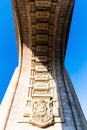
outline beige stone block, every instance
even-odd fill
[[[51,1],[47,1],[41,0],[43,1],[35,1],[36,5],[36,6],[43,7],[50,7],[51,3]]]

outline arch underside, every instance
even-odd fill
[[[15,15],[14,14],[15,24],[16,32],[17,42],[20,35],[21,43],[21,44],[25,44],[26,46],[30,47],[30,43],[32,42],[33,36],[38,37],[37,35],[47,35],[48,37],[48,41],[52,40],[52,44],[58,44],[55,46],[59,46],[61,54],[60,57],[60,59],[63,63],[66,50],[68,37],[70,27],[72,12],[74,1],[72,0],[53,0],[53,2],[52,2],[49,0],[45,3],[45,1],[44,3],[49,5],[43,5],[47,7],[42,9],[41,8],[41,4],[39,8],[38,7],[38,0],[35,2],[34,0],[28,1],[30,0],[22,0],[24,1],[17,0],[13,0],[13,11]],[[46,33],[46,29],[43,27],[43,30],[39,30],[34,26],[38,26],[40,24],[38,23],[43,23],[44,25],[41,25],[48,28],[47,32]],[[42,12],[42,16],[39,16],[39,12]],[[46,23],[48,25],[45,25]],[[45,33],[44,30],[44,28],[45,29]],[[19,42],[16,43],[19,44]],[[36,3],[36,8],[35,6]],[[48,15],[46,16],[43,15]],[[39,32],[42,31],[44,32]]]

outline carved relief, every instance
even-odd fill
[[[38,89],[37,91],[35,88],[32,90],[32,96],[38,96],[42,97],[43,95],[46,96],[50,95],[50,94],[49,90]],[[43,99],[44,99],[44,98],[43,97]]]
[[[37,46],[36,47],[36,51],[39,52],[47,52],[48,49],[47,46],[43,45],[45,46],[39,46],[41,45]]]
[[[50,14],[51,13],[44,11],[46,12],[42,11],[44,12],[40,11],[42,12],[36,12],[36,18],[47,18],[45,19],[49,18]]]
[[[48,71],[47,67],[43,65],[44,66],[37,66],[39,65],[35,66],[35,71],[40,72],[47,72]]]
[[[30,123],[36,125],[40,127],[44,127],[48,125],[53,124],[53,120],[52,109],[52,101],[51,103],[50,99],[46,101],[43,99],[38,99],[40,100],[36,100],[32,101],[32,113],[30,121]]]
[[[44,62],[47,62],[48,59],[47,56],[37,56],[36,58],[36,62],[42,62],[40,63]]]
[[[48,82],[44,82],[38,81],[40,82],[35,82],[34,89],[37,90],[44,90],[48,89]]]
[[[35,80],[44,81],[44,80],[48,80],[48,75],[46,74],[40,73],[36,75],[35,76]]]
[[[48,41],[48,35],[37,35],[36,38],[37,41]]]
[[[55,101],[57,91],[56,90],[56,86],[54,83],[56,80],[56,76],[54,76],[54,69],[52,68],[54,65],[52,59],[54,55],[53,54],[54,49],[53,49],[52,45],[54,41],[54,38],[53,40],[55,33],[54,35],[55,25],[54,20],[56,16],[55,14],[57,2],[57,0],[29,0],[30,14],[29,14],[31,18],[31,30],[32,34],[31,35],[32,39],[31,44],[32,42],[32,50],[31,67],[30,86],[32,86],[29,91],[29,98],[32,100],[29,100],[30,104],[29,106],[28,106],[31,111],[30,115],[29,122],[30,123],[39,127],[44,127],[54,123],[55,119],[59,117],[59,113],[58,112],[59,108],[57,104],[58,104],[58,100],[56,99]]]
[[[46,29],[44,30],[48,29],[49,25],[48,23],[43,24],[45,23],[37,23],[36,28],[39,29]]]
[[[46,7],[50,7],[51,3],[51,1],[46,1],[42,0],[40,1],[35,1],[36,6],[39,7],[43,7],[41,8]]]

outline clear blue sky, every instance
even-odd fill
[[[76,0],[74,9],[73,16],[70,33],[67,50],[65,61],[65,65],[68,71],[73,83],[77,94],[84,112],[87,119],[87,79],[87,0]],[[12,13],[10,0],[0,0],[0,103],[8,86],[10,80],[15,68],[16,67],[18,62],[17,55],[16,42],[14,29],[13,18]]]

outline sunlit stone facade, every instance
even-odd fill
[[[67,42],[72,13],[74,2],[73,0],[12,0],[13,8],[14,20],[16,32],[17,43],[19,55],[19,64],[15,71],[7,91],[1,106],[0,115],[0,130],[39,130],[43,129],[50,130],[87,130],[87,126],[85,118],[83,114],[79,103],[73,87],[66,70],[64,66],[64,59],[66,51]]]

